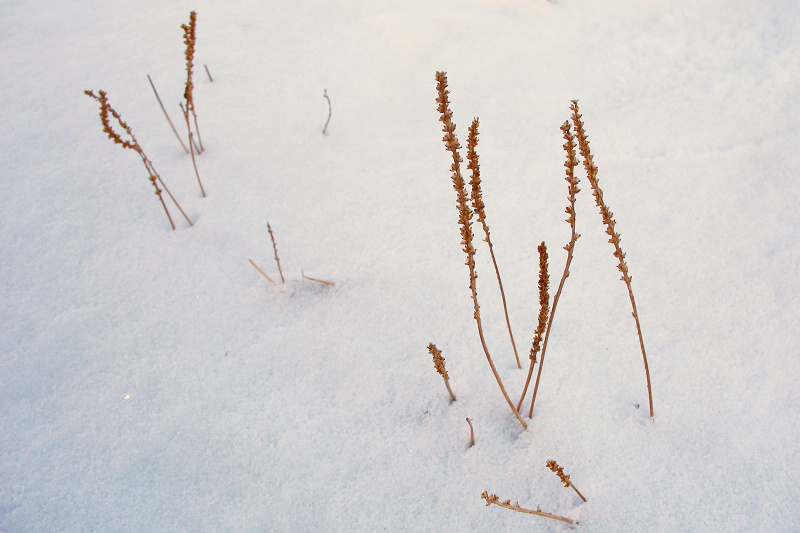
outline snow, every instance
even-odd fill
[[[2,113],[0,203],[0,531],[796,531],[800,509],[800,432],[799,351],[800,163],[800,5],[789,0],[745,1],[526,0],[291,2],[36,1],[4,3],[0,23]],[[544,239],[550,251],[551,288],[561,275],[569,232],[560,130],[572,99],[579,99],[606,200],[614,213],[631,274],[653,381],[655,418],[649,418],[642,360],[627,294],[583,172],[577,206],[579,242],[554,322],[534,416],[524,431],[494,381],[477,337],[435,94],[435,71],[447,70],[457,134],[464,145],[471,118],[481,119],[479,152],[487,214],[521,357],[528,353],[538,311],[536,246]],[[177,126],[185,76],[181,25],[198,11],[195,100],[204,145],[197,165],[209,197],[201,198],[191,163],[166,123],[145,76],[150,74]],[[104,89],[192,220],[172,232],[137,156],[105,139],[88,89]],[[478,293],[489,349],[512,399],[520,394],[528,370],[516,368],[486,247],[477,239]],[[577,520],[578,526],[486,505],[481,492]],[[247,262],[251,259],[279,280],[266,225],[272,224],[287,283],[273,286]],[[426,348],[433,341],[442,350],[457,401],[452,404]],[[556,459],[587,499],[585,504],[544,465]],[[327,135],[321,135],[328,114],[325,89],[333,107]],[[470,448],[467,416],[474,422],[476,445]],[[302,274],[336,283],[332,287],[302,279]]]

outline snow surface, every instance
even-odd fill
[[[792,0],[673,0],[669,2],[564,0],[195,2],[7,1],[0,6],[0,162],[0,284],[0,527],[1,531],[797,531],[800,525],[800,343],[797,320],[800,315],[800,178],[800,4]],[[628,298],[585,178],[576,208],[580,240],[553,326],[534,417],[524,431],[503,400],[479,345],[456,220],[455,202],[435,99],[436,70],[447,70],[459,139],[474,116],[480,117],[484,200],[521,356],[528,352],[537,316],[537,243],[548,242],[553,286],[562,272],[569,232],[560,130],[571,99],[579,100],[608,205],[615,214],[627,257],[649,357],[656,417],[649,419],[643,367]],[[209,197],[201,199],[191,164],[166,123],[146,79],[150,74],[176,123],[185,75],[181,29],[193,8],[198,14],[195,100],[206,151],[197,161]],[[82,92],[104,89],[194,223],[172,232],[135,153],[114,146],[101,132],[96,105]],[[512,398],[519,395],[527,371],[516,369],[485,245],[478,243],[478,291],[490,350]],[[580,521],[575,526],[483,504],[482,491]],[[249,258],[277,278],[266,222],[273,226],[288,282],[274,287],[249,265]],[[457,401],[452,404],[425,348],[432,341],[443,351]],[[544,466],[548,458],[558,460],[589,502],[584,503]],[[321,133],[328,112],[324,89],[333,103],[328,135]],[[477,443],[470,448],[466,416],[473,420]],[[336,283],[331,287],[301,279],[301,273]]]

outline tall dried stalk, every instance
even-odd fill
[[[280,261],[278,255],[277,248],[273,232],[268,221],[267,226],[268,230],[272,243],[273,247],[274,255],[278,268],[282,283],[285,283],[285,279],[282,272]]]
[[[186,147],[177,131],[168,114],[164,106],[156,89],[152,80],[148,73],[147,77],[163,112],[179,142],[188,155],[189,151]]]
[[[599,208],[603,222],[606,226],[606,233],[610,236],[609,241],[614,247],[614,255],[619,261],[618,268],[622,274],[621,279],[626,284],[632,307],[632,315],[635,321],[645,369],[651,419],[654,415],[651,385],[649,370],[638,314],[631,285],[631,279],[625,259],[625,254],[621,249],[620,244],[621,236],[615,229],[615,221],[612,213],[606,206],[597,176],[598,168],[594,165],[593,158],[590,151],[589,144],[579,112],[577,100],[573,100],[571,106],[573,123],[575,128],[581,155],[583,157],[587,178],[591,185],[596,203]]]
[[[577,522],[571,519],[561,516],[544,512],[539,509],[533,510],[520,507],[518,502],[511,504],[509,499],[503,502],[499,501],[499,497],[493,494],[488,494],[488,491],[484,491],[481,497],[487,501],[486,506],[494,504],[508,509],[523,513],[531,514],[539,516],[553,519],[573,524],[577,524]]]
[[[529,356],[530,360],[529,372],[519,401],[516,408],[519,410],[526,394],[532,376],[533,368],[537,361],[537,357],[540,347],[541,340],[547,324],[549,309],[549,282],[548,265],[547,261],[548,257],[546,245],[543,241],[538,247],[539,257],[539,295],[540,309],[538,317],[538,322]]]
[[[453,160],[451,167],[453,184],[457,194],[457,207],[459,214],[459,222],[462,239],[463,250],[467,257],[466,264],[469,268],[470,280],[469,284],[472,296],[474,308],[474,315],[482,347],[488,362],[505,399],[512,411],[525,429],[527,425],[523,420],[507,393],[487,348],[481,323],[480,312],[477,296],[475,263],[474,259],[475,251],[472,243],[473,237],[471,225],[472,212],[467,204],[467,195],[465,183],[460,170],[460,164],[463,160],[459,153],[460,145],[455,134],[455,125],[452,121],[452,113],[449,108],[446,72],[436,71],[438,98],[437,96],[438,110],[441,115],[440,121],[444,124],[443,130],[445,134],[443,139],[447,150],[451,152]]]
[[[154,187],[159,200],[174,231],[175,225],[163,199],[161,190],[158,186],[159,183],[189,224],[194,225],[182,209],[161,178],[137,141],[130,127],[124,122],[119,114],[109,105],[106,91],[99,90],[97,95],[92,91],[86,89],[84,93],[95,100],[100,104],[100,116],[104,131],[115,144],[119,144],[124,148],[134,150],[140,157],[149,174],[149,179]],[[112,128],[109,114],[113,117],[131,139],[126,141]]]
[[[559,466],[557,462],[553,460],[547,460],[546,466],[552,471],[556,473],[564,484],[565,487],[571,487],[584,502],[586,502],[586,499],[574,485],[570,480],[570,476],[565,474],[563,468]]]
[[[565,179],[568,183],[568,197],[569,205],[565,208],[569,218],[565,220],[569,223],[571,230],[571,237],[569,242],[564,248],[567,252],[567,257],[564,269],[558,288],[554,297],[545,335],[541,356],[529,412],[529,419],[532,416],[550,333],[557,305],[566,280],[569,275],[569,269],[573,256],[575,243],[580,236],[576,231],[576,223],[575,206],[576,196],[579,191],[578,187],[579,179],[574,172],[578,164],[575,140],[568,120],[560,128],[566,141],[563,147],[567,154],[565,163],[566,171]]]
[[[452,401],[456,401],[456,398],[449,384],[449,376],[445,368],[445,359],[441,354],[441,350],[438,349],[434,343],[429,343],[428,349],[433,358],[433,362],[436,370],[442,377]]]
[[[476,117],[470,126],[469,131],[467,149],[468,168],[472,171],[470,180],[472,208],[482,226],[495,271],[498,283],[506,322],[512,347],[518,368],[521,368],[520,360],[510,324],[505,295],[502,282],[490,237],[490,233],[488,225],[486,221],[485,206],[482,199],[479,158],[475,150],[478,142],[478,130],[479,122]]]
[[[184,95],[186,105],[182,108],[188,132],[190,149],[193,165],[203,198],[206,196],[202,182],[200,178],[196,163],[194,146],[193,142],[194,138],[190,121],[190,113],[194,117],[195,127],[200,145],[200,154],[203,150],[202,143],[197,126],[197,122],[193,97],[193,83],[192,79],[193,71],[193,60],[196,41],[196,14],[193,10],[190,14],[190,25],[180,25],[184,32],[184,42],[186,45],[185,55],[186,59],[187,80]]]

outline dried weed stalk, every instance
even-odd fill
[[[310,277],[305,275],[303,271],[301,269],[301,274],[302,278],[322,284],[330,286],[336,285],[332,282],[318,279]]]
[[[268,221],[267,225],[268,231],[272,242],[274,253],[274,257],[276,261],[281,279],[282,283],[285,283],[285,279],[283,275],[279,257],[278,256],[277,248],[273,232]]]
[[[533,368],[536,363],[542,337],[548,321],[549,305],[549,291],[548,256],[545,241],[538,246],[539,258],[539,280],[538,284],[540,309],[538,317],[538,322],[529,356],[530,360],[529,372],[519,401],[516,408],[519,410],[526,394],[532,376]]]
[[[578,187],[579,179],[575,174],[575,169],[578,164],[575,139],[568,120],[561,127],[563,136],[566,141],[563,147],[566,152],[566,160],[564,164],[566,171],[565,179],[568,183],[568,205],[565,210],[568,215],[567,221],[571,230],[571,239],[564,248],[567,252],[567,257],[563,273],[554,297],[546,331],[538,370],[529,412],[529,419],[532,415],[537,394],[550,333],[557,305],[566,280],[570,273],[569,269],[573,256],[575,243],[580,236],[576,231],[576,223],[575,206],[576,196],[579,191]]]
[[[438,98],[437,96],[438,110],[441,115],[440,121],[444,124],[443,130],[445,134],[443,139],[447,150],[452,153],[453,162],[451,166],[453,184],[457,194],[457,205],[463,249],[467,257],[466,264],[469,268],[470,280],[469,286],[471,291],[474,307],[474,315],[482,347],[488,362],[504,397],[512,411],[525,429],[527,426],[509,397],[489,353],[485,340],[480,317],[480,309],[477,297],[475,262],[474,260],[475,250],[472,243],[473,237],[471,225],[472,212],[467,204],[467,195],[465,183],[460,170],[460,164],[463,160],[459,153],[460,145],[455,134],[455,125],[452,121],[452,113],[449,107],[446,72],[437,71],[436,75]]]
[[[433,358],[433,361],[436,371],[442,376],[452,401],[456,401],[456,398],[449,384],[449,376],[445,368],[445,359],[441,354],[441,350],[438,349],[435,344],[431,342],[428,346],[428,349]]]
[[[276,282],[265,273],[254,261],[250,260],[249,261],[255,269],[259,272],[269,281],[274,284],[276,284]]]
[[[578,495],[586,503],[586,499],[574,485],[570,480],[570,476],[565,474],[562,467],[559,466],[556,461],[552,460],[547,460],[546,466],[552,471],[556,473],[564,484],[565,487],[571,487]]]
[[[474,446],[475,445],[474,432],[473,425],[471,419],[467,417],[466,420],[470,428],[470,447]]]
[[[499,501],[499,497],[493,494],[488,494],[488,491],[484,491],[481,497],[487,501],[486,506],[493,504],[512,510],[523,513],[531,514],[561,521],[573,524],[577,524],[577,522],[571,519],[561,516],[544,512],[539,508],[533,510],[520,507],[518,502],[511,504],[510,499],[503,502]]]
[[[92,91],[85,89],[84,93],[95,100],[100,104],[100,116],[104,131],[115,144],[119,144],[124,148],[134,150],[141,158],[149,175],[149,179],[153,185],[159,200],[169,220],[171,226],[175,231],[175,225],[162,196],[162,190],[158,187],[159,183],[189,224],[194,225],[182,209],[161,178],[137,141],[130,127],[122,120],[120,115],[109,105],[106,91],[99,90],[97,95]],[[131,140],[125,140],[112,128],[109,115],[113,117],[127,134]]]
[[[577,100],[573,100],[570,108],[572,112],[572,121],[575,128],[581,155],[583,157],[587,178],[591,185],[596,203],[600,210],[603,222],[606,226],[606,233],[610,236],[609,241],[614,247],[614,255],[619,261],[618,268],[622,274],[621,280],[626,284],[632,307],[632,315],[635,321],[637,331],[643,358],[647,384],[650,412],[650,418],[654,416],[651,385],[649,370],[638,314],[631,285],[631,279],[625,259],[625,254],[621,249],[620,244],[621,236],[615,229],[615,221],[612,213],[605,204],[602,191],[597,177],[598,169],[594,164],[590,150],[589,143],[579,111]]]
[[[207,74],[210,82],[212,82],[214,81],[206,64],[204,64],[204,67]]]
[[[482,197],[479,162],[479,158],[475,150],[478,142],[478,130],[479,122],[476,117],[470,126],[468,138],[467,149],[468,168],[472,171],[470,180],[472,208],[484,230],[485,238],[494,267],[499,287],[504,313],[510,340],[518,368],[521,368],[520,360],[510,324],[505,295],[502,282],[490,237],[490,233],[488,225],[486,221],[485,206]]]
[[[150,76],[148,73],[147,77],[163,112],[179,142],[188,155],[189,151],[186,147],[177,131],[166,110]]]
[[[187,80],[184,95],[185,107],[181,105],[185,120],[189,137],[190,151],[195,172],[201,191],[203,197],[206,196],[202,182],[200,178],[196,163],[194,146],[193,141],[194,137],[190,121],[190,112],[193,117],[199,143],[199,153],[202,153],[203,149],[202,141],[200,137],[193,97],[193,83],[192,79],[193,71],[193,62],[196,40],[196,12],[192,11],[190,14],[190,21],[189,25],[180,25],[184,32],[184,42],[186,45],[185,55],[186,59]]]

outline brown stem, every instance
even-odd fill
[[[190,124],[188,110],[181,106],[183,110],[185,120],[187,127],[189,137],[190,151],[191,156],[194,168],[196,175],[201,191],[203,197],[205,198],[206,196],[202,182],[200,178],[198,170],[196,164],[193,141],[193,137]]]
[[[538,247],[539,257],[539,291],[540,309],[538,317],[538,321],[530,353],[530,362],[529,369],[525,384],[517,406],[518,411],[524,399],[531,379],[534,366],[537,361],[537,357],[540,347],[540,343],[548,320],[549,308],[549,292],[548,294],[549,283],[548,266],[547,262],[548,256],[544,240]]]
[[[470,418],[466,418],[466,420],[470,428],[470,447],[471,447],[475,445],[474,432],[472,422]]]
[[[259,272],[268,280],[274,284],[276,284],[274,280],[267,275],[260,267],[251,260],[249,260],[249,261],[254,268]]]
[[[204,64],[204,67],[207,73],[208,77],[211,83],[212,82],[214,81],[212,77],[206,64]]]
[[[278,267],[280,276],[283,284],[285,283],[285,279],[282,272],[280,261],[278,255],[276,244],[274,237],[273,232],[269,223],[267,223],[268,230],[272,243],[274,252],[274,256]]]
[[[155,175],[158,181],[162,186],[164,190],[168,195],[184,217],[187,222],[191,227],[193,224],[189,217],[188,217],[163,181],[160,176],[155,170],[151,161],[145,157],[143,153],[139,155],[141,155],[148,171]]]
[[[494,504],[504,508],[523,513],[531,514],[539,516],[553,519],[573,524],[578,522],[568,518],[553,514],[544,512],[537,508],[537,510],[533,510],[520,507],[518,502],[511,504],[509,500],[501,502],[495,494],[489,495],[487,490],[481,495],[486,501],[487,506]]]
[[[164,114],[175,135],[179,141],[181,145],[188,155],[189,151],[186,147],[177,131],[168,114],[162,102],[152,81],[148,73],[147,77]]]
[[[305,279],[323,284],[331,286],[334,286],[334,282],[326,281],[310,277],[305,275],[301,269],[301,276]]]

